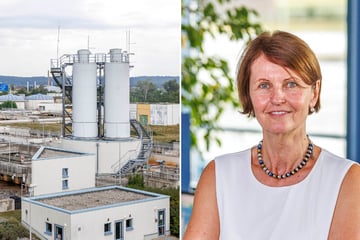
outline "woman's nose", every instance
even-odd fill
[[[274,88],[272,89],[271,98],[271,102],[274,104],[280,104],[285,102],[285,94],[283,89],[281,88]]]

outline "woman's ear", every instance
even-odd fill
[[[319,97],[320,89],[320,84],[321,84],[320,80],[317,80],[313,86],[312,85],[313,89],[313,96],[311,102],[311,106],[315,106],[317,101]]]

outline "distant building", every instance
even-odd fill
[[[180,104],[164,103],[157,103],[153,104],[145,103],[137,103],[135,104],[130,104],[130,118],[135,119],[144,125],[157,125],[164,126],[175,125],[179,124],[180,114]]]
[[[163,126],[170,125],[175,125],[179,124],[180,115],[178,114],[180,113],[179,104],[150,104],[150,124],[153,125],[165,125]]]
[[[62,91],[63,90],[59,87],[57,86],[53,86],[49,85],[51,86],[47,86],[43,87],[49,92],[52,92],[61,93]]]
[[[60,103],[55,103],[54,99],[55,100],[54,96],[42,94],[34,94],[36,95],[32,95],[25,97],[26,102],[25,103],[25,109],[28,110],[46,111],[49,112],[56,112],[61,113],[62,111],[62,104]]]
[[[156,239],[170,235],[170,221],[169,196],[142,191],[116,186],[95,188],[63,193],[47,195],[22,199],[22,221],[24,225],[32,230],[38,236],[42,239],[110,239],[119,239],[144,240]]]
[[[39,111],[56,112],[61,113],[62,111],[62,103],[56,100],[58,99],[52,95],[38,94],[28,96],[22,95],[6,94],[8,95],[4,95],[0,96],[0,103],[5,103],[3,102],[10,101],[15,102],[17,110],[35,110]]]
[[[16,108],[19,109],[25,109],[25,97],[26,96],[22,95],[6,94],[8,95],[4,95],[0,96],[0,104],[5,102],[7,101],[11,101],[16,103]]]

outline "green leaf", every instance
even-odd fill
[[[231,0],[217,0],[216,3],[202,0],[191,1],[191,7],[186,5],[182,0],[182,15],[184,19],[182,22],[182,30],[183,38],[188,42],[183,46],[187,47],[186,52],[191,53],[182,57],[182,80],[181,84],[182,90],[182,105],[190,110],[191,118],[191,139],[192,147],[198,149],[198,152],[208,151],[213,143],[221,147],[221,140],[216,133],[222,130],[218,122],[224,111],[225,106],[232,106],[237,109],[239,105],[234,87],[234,79],[232,79],[227,61],[217,56],[212,56],[206,53],[203,48],[205,37],[211,37],[215,38],[220,35],[225,35],[229,40],[234,41],[242,40],[249,41],[256,35],[263,31],[260,24],[256,21],[258,14],[255,10],[247,8],[246,6],[234,7],[221,15],[216,12],[215,6],[228,3]],[[205,144],[205,149],[201,148]]]

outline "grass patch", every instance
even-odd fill
[[[48,123],[44,124],[36,122],[30,122],[28,123],[1,123],[0,126],[8,126],[14,128],[22,128],[35,130],[40,131],[46,131],[59,132],[61,131],[61,127],[62,125],[58,123]]]
[[[163,126],[159,126],[151,125],[150,128],[151,129],[153,133],[153,137],[154,141],[159,142],[170,142],[179,141],[180,137],[179,136],[179,125]]]
[[[5,240],[17,240],[18,238],[22,238],[29,237],[29,230],[26,229],[21,223],[21,210],[14,210],[16,211],[12,211],[4,212],[0,213],[0,239]],[[32,239],[39,239],[37,238],[36,238],[34,234]]]

